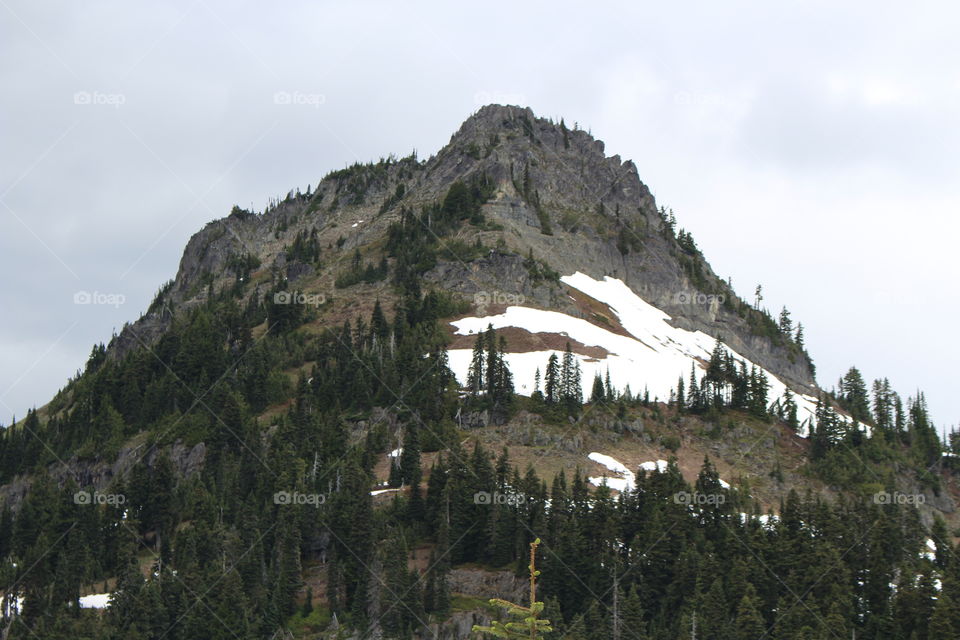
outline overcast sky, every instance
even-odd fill
[[[957,424],[960,407],[952,371],[960,359],[957,247],[960,151],[960,12],[953,3],[849,3],[626,2],[602,11],[584,3],[222,2],[37,2],[0,0],[0,260],[4,275],[0,346],[0,414],[2,422],[44,403],[84,364],[91,347],[143,312],[159,286],[174,275],[186,240],[207,222],[227,214],[234,203],[260,210],[268,200],[347,164],[417,150],[423,159],[438,150],[468,115],[487,101],[528,105],[538,114],[578,123],[606,142],[608,153],[635,160],[642,180],[693,234],[714,268],[748,298],[759,282],[773,312],[785,304],[804,325],[821,384],[829,387],[853,363],[869,379],[886,375],[903,395],[924,389],[939,426]],[[77,292],[99,293],[88,306],[73,303]]]

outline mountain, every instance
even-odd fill
[[[942,443],[919,394],[905,402],[881,379],[868,386],[854,367],[833,390],[820,389],[801,331],[785,309],[777,318],[741,297],[711,269],[691,234],[655,201],[631,162],[604,155],[604,144],[579,128],[536,117],[530,109],[489,104],[471,116],[436,155],[422,161],[414,155],[347,167],[254,213],[237,207],[190,238],[174,278],[161,287],[148,310],[105,345],[96,345],[84,370],[51,400],[0,435],[0,553],[8,637],[464,637],[504,613],[486,599],[524,601],[529,545],[539,554],[544,614],[566,638],[684,638],[698,619],[703,637],[875,637],[932,638],[960,625],[960,563],[954,562],[957,487],[955,442]]]
[[[172,287],[163,299],[177,305],[204,299],[197,283],[206,278],[231,278],[230,258],[252,255],[273,273],[283,273],[291,284],[313,285],[320,293],[333,293],[335,273],[286,256],[287,246],[300,234],[316,233],[318,247],[337,243],[339,258],[348,257],[356,249],[377,244],[404,208],[412,210],[440,201],[453,183],[486,180],[493,192],[482,208],[491,225],[441,240],[450,257],[423,275],[428,283],[471,297],[494,292],[580,317],[585,313],[558,291],[555,281],[543,281],[527,263],[529,258],[559,274],[585,273],[595,279],[618,278],[645,301],[671,316],[672,326],[722,337],[732,349],[781,378],[797,391],[816,393],[811,361],[790,336],[784,336],[769,317],[745,304],[709,267],[689,234],[676,230],[664,211],[658,210],[648,188],[640,181],[634,163],[603,155],[604,144],[583,131],[536,118],[530,109],[489,105],[468,119],[445,147],[424,163],[413,157],[351,167],[326,176],[311,193],[293,193],[260,216],[237,209],[227,218],[211,223],[189,241]],[[159,307],[121,334],[118,349],[121,353],[162,331],[165,310]],[[478,241],[496,250],[485,257],[467,250],[460,259],[458,243]]]

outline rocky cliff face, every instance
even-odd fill
[[[209,286],[216,288],[234,283],[236,256],[255,256],[267,279],[251,285],[247,295],[264,295],[265,284],[283,279],[303,282],[321,291],[332,291],[336,263],[345,262],[356,248],[376,251],[403,206],[413,210],[441,200],[454,182],[485,178],[495,185],[494,195],[482,210],[489,224],[463,241],[479,239],[498,250],[480,258],[442,260],[426,277],[438,286],[470,297],[480,291],[496,291],[521,296],[530,304],[580,315],[560,285],[532,277],[525,263],[530,257],[562,275],[580,271],[597,279],[607,275],[625,281],[640,297],[671,315],[676,326],[721,336],[733,349],[807,394],[814,390],[814,379],[807,359],[794,348],[757,330],[757,320],[746,305],[720,303],[736,295],[714,274],[702,256],[681,247],[631,161],[604,155],[604,145],[586,132],[536,117],[530,109],[490,104],[469,118],[437,154],[424,162],[412,157],[353,167],[329,174],[308,194],[293,193],[261,215],[239,210],[199,231],[187,244],[176,278],[144,317],[125,328],[110,347],[117,354],[157,339],[177,311],[204,300]],[[299,233],[315,233],[324,254],[324,269],[287,259],[286,250]],[[697,302],[696,293],[713,295]]]

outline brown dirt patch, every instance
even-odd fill
[[[588,346],[563,334],[554,332],[533,332],[517,327],[507,327],[497,330],[498,336],[502,336],[506,339],[508,353],[520,353],[550,350],[564,351],[568,342],[574,353],[595,359],[604,359],[612,353],[600,346],[592,345]],[[448,348],[453,349],[472,349],[476,341],[476,334],[468,335],[455,335],[450,327],[452,341]]]

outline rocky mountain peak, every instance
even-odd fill
[[[332,293],[337,276],[347,270],[357,250],[368,260],[390,259],[382,247],[402,211],[417,212],[443,202],[455,183],[484,184],[483,224],[466,224],[454,232],[458,247],[498,247],[488,255],[448,251],[424,277],[428,283],[471,300],[478,291],[505,291],[550,309],[569,306],[556,281],[544,280],[541,273],[568,275],[581,272],[595,279],[616,278],[649,303],[669,314],[675,326],[722,337],[731,347],[800,388],[813,389],[813,375],[807,361],[788,340],[774,340],[755,329],[762,320],[715,275],[689,236],[682,239],[660,211],[632,162],[604,155],[604,144],[584,130],[536,116],[530,108],[487,104],[469,117],[441,150],[425,162],[412,157],[351,166],[328,174],[311,193],[292,193],[260,214],[238,211],[208,225],[190,240],[171,288],[131,330],[126,328],[114,345],[121,354],[157,339],[166,330],[173,316],[170,310],[200,305],[210,291],[241,285],[244,299],[263,297],[281,279]],[[345,301],[364,296],[364,291],[342,288],[335,295]],[[318,257],[306,260],[298,256],[305,243],[314,243]],[[693,294],[710,294],[711,304],[690,304]],[[240,272],[238,264],[260,265]],[[239,275],[251,276],[237,285]]]
[[[428,175],[441,175],[443,180],[462,179],[481,173],[507,187],[507,192],[541,208],[562,211],[606,210],[619,213],[631,220],[641,213],[647,223],[656,221],[656,207],[648,188],[641,182],[635,164],[616,155],[609,157],[604,154],[604,143],[578,127],[536,116],[530,108],[492,104],[481,108],[464,122],[448,143],[427,165]]]

